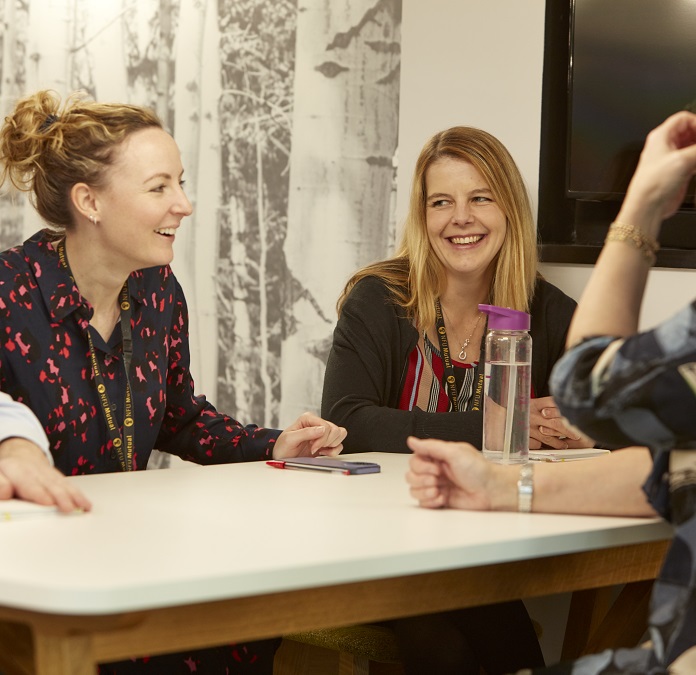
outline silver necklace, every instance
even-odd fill
[[[461,347],[457,357],[460,362],[465,362],[467,355],[467,348],[470,343],[474,333],[481,319],[482,315],[479,311],[478,317],[468,337],[461,343]],[[447,319],[448,322],[452,325],[448,318],[443,309],[443,313]]]

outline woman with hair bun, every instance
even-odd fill
[[[66,475],[144,470],[154,447],[202,465],[341,452],[346,430],[307,412],[284,431],[243,424],[217,411],[204,397],[196,395],[189,367],[188,318],[184,295],[170,267],[176,231],[193,209],[183,189],[183,169],[178,146],[152,110],[132,105],[98,103],[74,94],[63,103],[54,92],[40,91],[19,101],[0,131],[1,180],[29,193],[38,212],[48,226],[19,247],[0,253],[0,388],[32,409],[46,431],[56,468]],[[106,674],[141,673],[272,673],[276,639],[101,666],[99,671]],[[29,494],[27,487],[51,469],[46,457],[36,452],[23,460],[27,470],[16,472],[15,494]],[[145,564],[134,551],[134,564]]]

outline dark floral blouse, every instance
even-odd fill
[[[0,364],[0,388],[28,405],[39,418],[48,436],[57,468],[67,475],[113,472],[121,470],[107,427],[92,373],[87,335],[90,331],[97,358],[120,431],[122,427],[126,379],[123,364],[121,329],[119,323],[107,343],[89,324],[93,311],[61,264],[50,234],[42,230],[19,247],[0,253],[0,330],[2,345]],[[279,431],[244,425],[218,411],[202,396],[194,396],[194,383],[189,370],[188,315],[184,295],[169,266],[150,268],[133,273],[128,280],[132,309],[131,321],[133,348],[130,376],[134,407],[134,441],[133,466],[139,470],[145,469],[153,447],[204,465],[270,458]]]

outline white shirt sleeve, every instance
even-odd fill
[[[34,414],[26,405],[14,400],[7,394],[0,392],[0,442],[11,437],[18,437],[26,439],[36,444],[44,453],[52,466],[54,465],[53,459],[49,449],[49,443],[43,428]]]

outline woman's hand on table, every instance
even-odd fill
[[[291,425],[284,430],[276,441],[273,451],[273,459],[280,459],[292,457],[324,455],[329,456],[339,455],[343,448],[342,443],[347,434],[347,430],[308,412],[302,415]]]
[[[87,511],[91,510],[91,502],[59,471],[52,467],[39,447],[30,441],[19,437],[13,437],[0,442],[0,499],[17,498],[43,505],[55,506],[62,512],[68,513],[78,510]]]
[[[530,402],[530,449],[535,450],[545,446],[556,449],[580,448],[593,447],[595,441],[584,435],[565,421],[551,396],[533,399]]]
[[[472,510],[514,509],[516,496],[516,473],[510,471],[510,467],[497,465],[486,460],[478,450],[468,443],[449,442],[433,439],[419,439],[410,436],[406,442],[413,453],[409,460],[409,470],[405,476],[412,496],[422,507],[431,508],[447,507]]]

